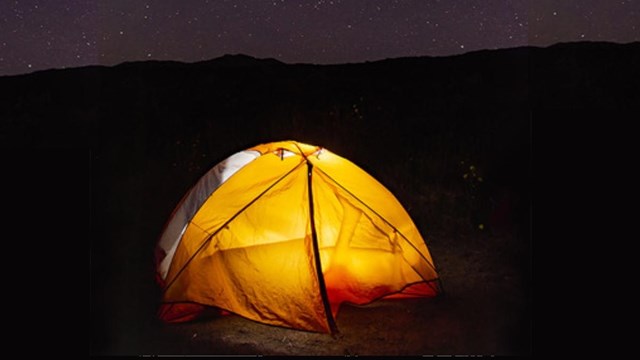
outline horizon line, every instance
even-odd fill
[[[246,58],[252,60],[265,62],[269,61],[279,63],[283,65],[316,66],[333,66],[365,64],[388,61],[407,59],[437,59],[459,57],[484,52],[496,52],[530,48],[543,49],[566,45],[589,44],[601,44],[625,46],[637,44],[640,44],[640,41],[623,42],[583,40],[585,41],[575,41],[559,42],[548,45],[525,45],[501,48],[492,48],[473,50],[454,54],[444,55],[413,55],[382,58],[373,60],[369,60],[323,63],[299,62],[287,62],[271,57],[259,57],[244,53],[228,53],[208,59],[192,61],[151,59],[145,60],[128,60],[113,64],[91,64],[68,67],[55,67],[44,69],[36,69],[30,72],[0,74],[0,78],[30,75],[43,72],[69,70],[89,68],[113,68],[128,65],[152,63],[170,63],[186,65],[194,65],[208,63],[218,61],[225,58]]]

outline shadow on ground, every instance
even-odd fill
[[[344,305],[336,320],[341,333],[334,336],[282,328],[262,324],[234,315],[205,319],[191,323],[172,325],[155,323],[136,337],[135,349],[146,355],[169,354],[249,354],[272,355],[419,355],[427,354],[504,355],[531,353],[531,331],[530,304],[526,301],[529,287],[525,263],[526,252],[513,238],[480,235],[474,238],[458,239],[464,246],[455,249],[447,246],[438,246],[437,240],[430,246],[442,269],[441,274],[446,291],[445,296],[434,299],[382,300],[365,306]]]

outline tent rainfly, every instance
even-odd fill
[[[188,321],[197,317],[208,306],[213,306],[262,323],[317,332],[336,332],[335,318],[341,303],[364,304],[380,299],[437,296],[442,290],[428,247],[408,214],[393,194],[371,176],[351,162],[323,148],[292,141],[284,141],[259,145],[231,156],[211,169],[188,191],[169,218],[156,248],[157,277],[163,288],[162,303],[159,313],[161,319],[168,322]]]

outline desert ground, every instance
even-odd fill
[[[337,319],[339,334],[334,335],[306,332],[261,324],[236,315],[212,316],[188,323],[176,324],[164,324],[149,317],[134,326],[116,334],[111,344],[116,353],[146,355],[344,355],[517,355],[530,354],[532,333],[530,271],[528,243],[505,235],[489,235],[477,230],[474,234],[458,234],[456,239],[444,239],[434,234],[429,244],[431,251],[437,262],[445,290],[444,297],[379,301],[363,306],[343,305]]]

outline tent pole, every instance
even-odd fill
[[[333,317],[330,304],[327,293],[323,275],[316,229],[315,225],[313,201],[312,182],[312,172],[313,166],[307,158],[308,176],[308,187],[309,209],[310,223],[312,238],[317,277],[321,295],[328,324],[333,336],[338,333],[337,326]]]

